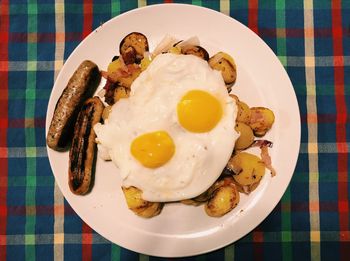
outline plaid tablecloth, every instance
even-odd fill
[[[302,126],[301,146],[298,163],[292,180],[283,198],[270,215],[253,231],[235,243],[217,251],[187,259],[192,260],[246,260],[255,259],[278,260],[350,260],[349,201],[350,85],[350,1],[253,0],[241,1],[236,0],[228,1],[193,0],[180,2],[205,6],[230,15],[256,32],[272,49],[285,67],[292,81],[299,102]],[[85,224],[66,202],[56,184],[48,161],[45,143],[45,116],[49,97],[54,81],[64,62],[81,40],[102,23],[117,15],[140,6],[162,2],[158,1],[84,1],[18,1],[1,0],[0,5],[0,252],[0,260],[91,260],[163,260],[132,252],[109,242]]]

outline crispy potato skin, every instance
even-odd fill
[[[234,150],[242,150],[247,148],[253,143],[254,139],[255,138],[252,130],[249,125],[246,124],[241,122],[236,122],[235,130],[240,133],[240,135],[235,144]]]
[[[219,52],[210,58],[208,62],[211,67],[212,68],[216,70],[221,71],[225,84],[229,86],[233,84],[236,80],[237,76],[237,72],[236,65],[234,62],[233,58],[227,54],[222,52]]]
[[[226,177],[223,179],[218,181],[212,186],[211,191],[211,195],[209,199],[205,205],[205,211],[209,216],[214,217],[220,217],[231,211],[233,209],[238,205],[240,198],[239,193],[232,177]]]
[[[133,32],[124,37],[120,44],[119,49],[120,54],[123,56],[123,58],[128,49],[129,47],[133,47],[136,53],[135,60],[136,63],[140,63],[140,62],[144,57],[144,53],[149,51],[149,46],[148,41],[146,36],[141,33],[137,32]]]
[[[184,47],[181,49],[181,53],[187,55],[194,55],[206,61],[210,60],[209,59],[209,55],[207,51],[202,47],[200,46],[193,45]]]
[[[236,120],[237,122],[241,122],[249,125],[250,124],[251,112],[249,107],[246,103],[242,101],[238,101],[237,103],[238,111]]]
[[[142,199],[142,191],[135,187],[132,186],[127,188],[126,187],[122,187],[123,192],[128,206],[130,210],[131,210],[137,215],[144,218],[150,218],[160,214],[161,211],[164,204],[162,203],[154,202],[150,202]]]
[[[110,105],[109,105],[105,107],[103,111],[102,116],[103,121],[105,121],[108,117],[111,111],[112,106]]]
[[[253,130],[255,136],[260,137],[264,136],[271,128],[275,120],[274,112],[267,108],[263,107],[252,107],[251,109],[250,107],[251,115],[249,123],[250,126]]]
[[[122,86],[118,86],[114,91],[114,103],[115,103],[121,99],[124,98],[128,98],[130,94],[130,89]]]

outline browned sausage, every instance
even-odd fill
[[[79,195],[85,194],[90,190],[92,185],[93,169],[95,161],[96,145],[95,141],[96,135],[92,127],[97,123],[100,122],[104,106],[100,99],[96,95],[95,97],[88,99],[83,105],[76,121],[74,129],[74,134],[71,147],[69,153],[69,186],[72,192]]]
[[[93,62],[86,60],[81,63],[70,79],[66,87],[63,91],[56,105],[53,117],[49,129],[46,141],[49,147],[55,150],[64,150],[70,142],[72,137],[74,124],[78,113],[82,105],[86,99],[92,96],[100,82],[101,76],[98,66]]]

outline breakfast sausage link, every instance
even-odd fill
[[[74,194],[82,195],[87,193],[91,188],[94,163],[95,159],[96,145],[95,141],[96,135],[92,127],[101,120],[104,105],[99,98],[95,96],[95,97],[88,99],[83,105],[77,119],[74,129],[74,134],[69,154],[69,187]]]
[[[92,96],[100,82],[101,76],[98,66],[91,61],[85,59],[76,70],[70,79],[67,85],[63,91],[57,103],[47,136],[47,145],[54,150],[64,150],[72,139],[74,125],[78,113],[85,100]]]

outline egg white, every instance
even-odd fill
[[[156,57],[149,66],[132,84],[130,98],[122,99],[112,106],[112,110],[105,124],[98,124],[94,126],[99,144],[99,149],[106,152],[120,171],[123,186],[135,186],[143,191],[142,197],[147,201],[162,202],[175,201],[194,197],[200,194],[210,187],[220,175],[231,155],[235,142],[239,135],[234,129],[237,112],[237,107],[235,102],[228,94],[220,72],[211,69],[206,61],[191,55],[161,54]],[[186,130],[179,125],[176,111],[177,105],[186,92],[196,89],[209,92],[222,102],[223,114],[219,123],[210,131],[206,133],[193,133]],[[163,166],[153,169],[142,166],[130,153],[130,145],[137,136],[159,130],[167,131],[172,138],[176,147],[174,156]]]

